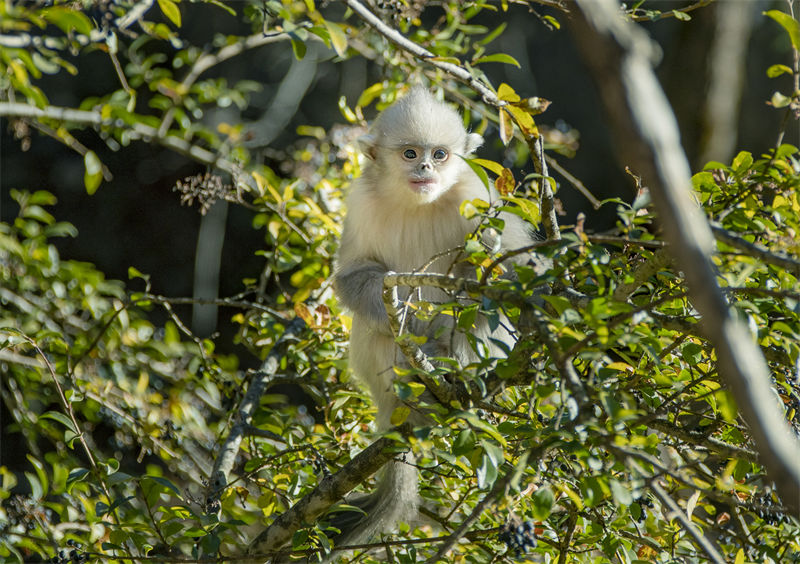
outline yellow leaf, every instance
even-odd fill
[[[346,34],[343,28],[338,23],[327,21],[324,21],[324,25],[330,36],[332,47],[340,57],[345,57],[348,43]]]
[[[161,10],[168,19],[177,27],[181,27],[181,14],[179,8],[174,0],[158,0],[158,4]]]
[[[532,117],[529,112],[517,106],[510,105],[505,108],[512,116],[522,132],[526,136],[538,135],[538,130]]]
[[[737,553],[735,559],[734,564],[744,564],[745,560],[745,555],[744,550],[740,548]]]
[[[297,316],[301,318],[308,326],[314,326],[315,322],[313,315],[307,306],[303,303],[296,303],[294,307],[295,312]]]
[[[508,145],[513,136],[513,123],[506,108],[501,108],[499,113],[500,123],[500,138],[504,145]]]
[[[410,414],[410,408],[406,406],[402,405],[396,408],[393,412],[390,419],[391,424],[396,426],[404,423]]]
[[[634,370],[632,366],[624,362],[614,362],[605,366],[611,369],[623,372],[627,372],[633,374]]]
[[[501,172],[495,181],[495,187],[501,196],[506,196],[511,194],[515,191],[516,183],[513,173],[509,169],[503,168]]]
[[[518,102],[521,100],[520,96],[516,93],[512,87],[505,83],[501,83],[497,91],[498,96],[501,100],[511,102]]]
[[[471,161],[489,170],[496,175],[500,175],[504,169],[502,165],[494,161],[489,160],[485,159],[476,158]]]

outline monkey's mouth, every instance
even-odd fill
[[[437,187],[438,183],[435,179],[431,178],[420,178],[416,179],[410,179],[409,184],[412,191],[416,193],[420,193],[424,194],[433,191]]]

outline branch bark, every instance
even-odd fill
[[[332,505],[340,500],[354,488],[379,469],[395,456],[393,449],[397,441],[390,435],[377,440],[352,459],[336,473],[325,476],[314,490],[299,501],[291,508],[276,518],[271,525],[255,538],[248,550],[248,554],[273,554],[291,540],[293,533],[306,523],[313,523],[329,509]],[[409,423],[391,430],[405,436],[412,431]]]
[[[289,341],[306,326],[300,318],[295,318],[287,327],[285,332],[271,350],[259,371],[254,375],[252,380],[235,416],[234,423],[224,444],[220,449],[214,464],[206,494],[206,506],[217,504],[222,492],[228,483],[228,477],[234,465],[242,439],[247,435],[253,415],[270,380],[277,372],[281,359],[284,355]]]
[[[766,263],[786,270],[796,277],[800,277],[800,260],[790,257],[775,253],[764,247],[750,242],[737,235],[726,230],[720,226],[712,223],[711,228],[714,236],[717,240],[746,253]]]
[[[800,511],[800,444],[775,406],[768,369],[763,356],[744,325],[733,316],[718,285],[711,257],[715,247],[712,232],[705,217],[690,197],[691,182],[688,162],[680,144],[676,121],[653,70],[655,48],[644,32],[622,19],[619,3],[612,0],[578,0],[579,9],[571,21],[573,36],[596,80],[617,141],[617,147],[622,160],[646,178],[666,237],[677,264],[685,274],[692,302],[702,316],[704,329],[717,352],[719,372],[734,396],[756,444],[760,460],[775,483],[784,503],[793,510]]]

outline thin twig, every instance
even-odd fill
[[[294,533],[305,523],[313,522],[332,506],[366,478],[376,472],[394,457],[393,448],[397,441],[390,435],[378,439],[352,459],[336,473],[324,476],[315,489],[296,503],[288,510],[277,517],[268,528],[261,533],[250,545],[248,550],[249,554],[270,553],[279,549],[286,544]],[[406,437],[411,431],[411,425],[405,424],[390,431],[392,435],[399,434]]]
[[[675,437],[688,443],[705,447],[711,451],[726,458],[736,458],[756,463],[758,462],[758,454],[748,449],[722,441],[705,433],[697,432],[692,432],[681,428],[674,424],[662,419],[654,419],[649,421],[645,422],[646,426],[653,429]]]
[[[721,554],[716,544],[704,535],[689,519],[668,493],[661,487],[656,479],[650,479],[649,488],[653,493],[670,511],[669,517],[677,519],[681,524],[685,531],[691,535],[713,563],[717,564],[725,564],[726,560]]]
[[[791,273],[796,277],[800,277],[800,261],[791,257],[775,253],[764,247],[750,242],[716,224],[712,223],[711,228],[714,236],[717,240],[736,248],[745,252],[750,256],[757,258],[765,263],[785,269]]]
[[[206,494],[206,500],[208,504],[213,504],[217,501],[228,484],[228,477],[233,467],[242,440],[249,430],[253,415],[270,380],[277,372],[289,342],[293,340],[306,325],[299,316],[290,322],[284,333],[275,344],[262,365],[261,370],[255,373],[246,393],[240,404],[227,439],[220,449],[214,464]]]
[[[602,202],[596,198],[582,182],[559,164],[557,160],[551,156],[547,155],[545,157],[546,162],[557,172],[562,176],[584,196],[592,205],[595,210],[599,209],[602,205]]]

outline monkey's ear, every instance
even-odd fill
[[[366,134],[358,138],[357,143],[358,148],[371,160],[375,160],[377,156],[376,136],[370,134]]]
[[[465,147],[465,154],[469,154],[473,152],[483,144],[484,138],[479,134],[475,133],[471,133],[467,135]]]

